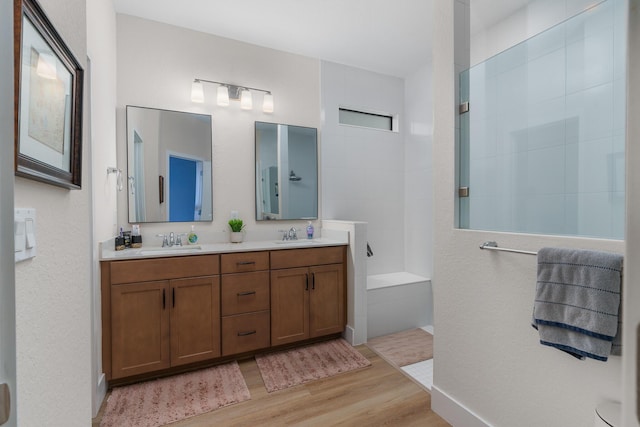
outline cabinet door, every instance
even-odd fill
[[[112,351],[112,378],[120,378],[167,368],[170,366],[169,342],[169,311],[167,295],[169,287],[167,281],[155,281],[134,284],[116,285],[111,287]]]
[[[205,277],[171,280],[171,367],[219,357],[221,353],[220,334],[220,285],[219,276],[209,276]]]
[[[332,265],[310,267],[311,280],[310,299],[310,337],[315,337],[342,332],[346,324],[345,317],[345,313],[344,272],[342,263]]]
[[[309,337],[309,291],[309,270],[305,268],[293,268],[274,271],[271,272],[271,345],[275,346],[305,339]]]

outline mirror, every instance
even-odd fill
[[[212,221],[212,120],[210,115],[190,113],[133,106],[126,106],[127,134],[127,157],[128,161],[127,184],[130,223]]]
[[[263,122],[255,122],[256,192],[256,220],[272,220],[317,219],[318,211],[317,134],[317,129],[313,128]]]

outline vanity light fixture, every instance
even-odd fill
[[[263,103],[263,112],[268,113],[273,113],[274,109],[274,102],[272,93],[267,90],[244,86],[240,86],[227,83],[195,78],[192,83],[191,98],[192,102],[204,103],[204,92],[203,83],[210,83],[218,85],[216,103],[220,106],[229,106],[229,100],[239,100],[242,109],[249,110],[253,108],[252,92],[264,92]]]

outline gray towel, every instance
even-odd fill
[[[580,358],[590,357],[605,362],[612,351],[612,342],[618,333],[621,287],[622,255],[603,252],[556,248],[543,248],[538,253],[538,269],[536,295],[533,316],[533,326],[539,330],[541,344],[558,348]],[[615,353],[621,349],[616,345]]]

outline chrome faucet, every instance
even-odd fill
[[[294,228],[296,227],[291,227],[288,232],[288,240],[297,240],[297,230]]]
[[[155,236],[160,237],[163,239],[162,243],[162,247],[170,246],[168,241],[167,236],[166,234],[158,234]]]
[[[155,236],[160,237],[163,239],[162,243],[162,247],[171,247],[175,245],[180,246],[182,246],[181,237],[181,235],[178,235],[176,241],[176,236],[174,232],[170,232],[167,236],[167,234],[158,234]]]

